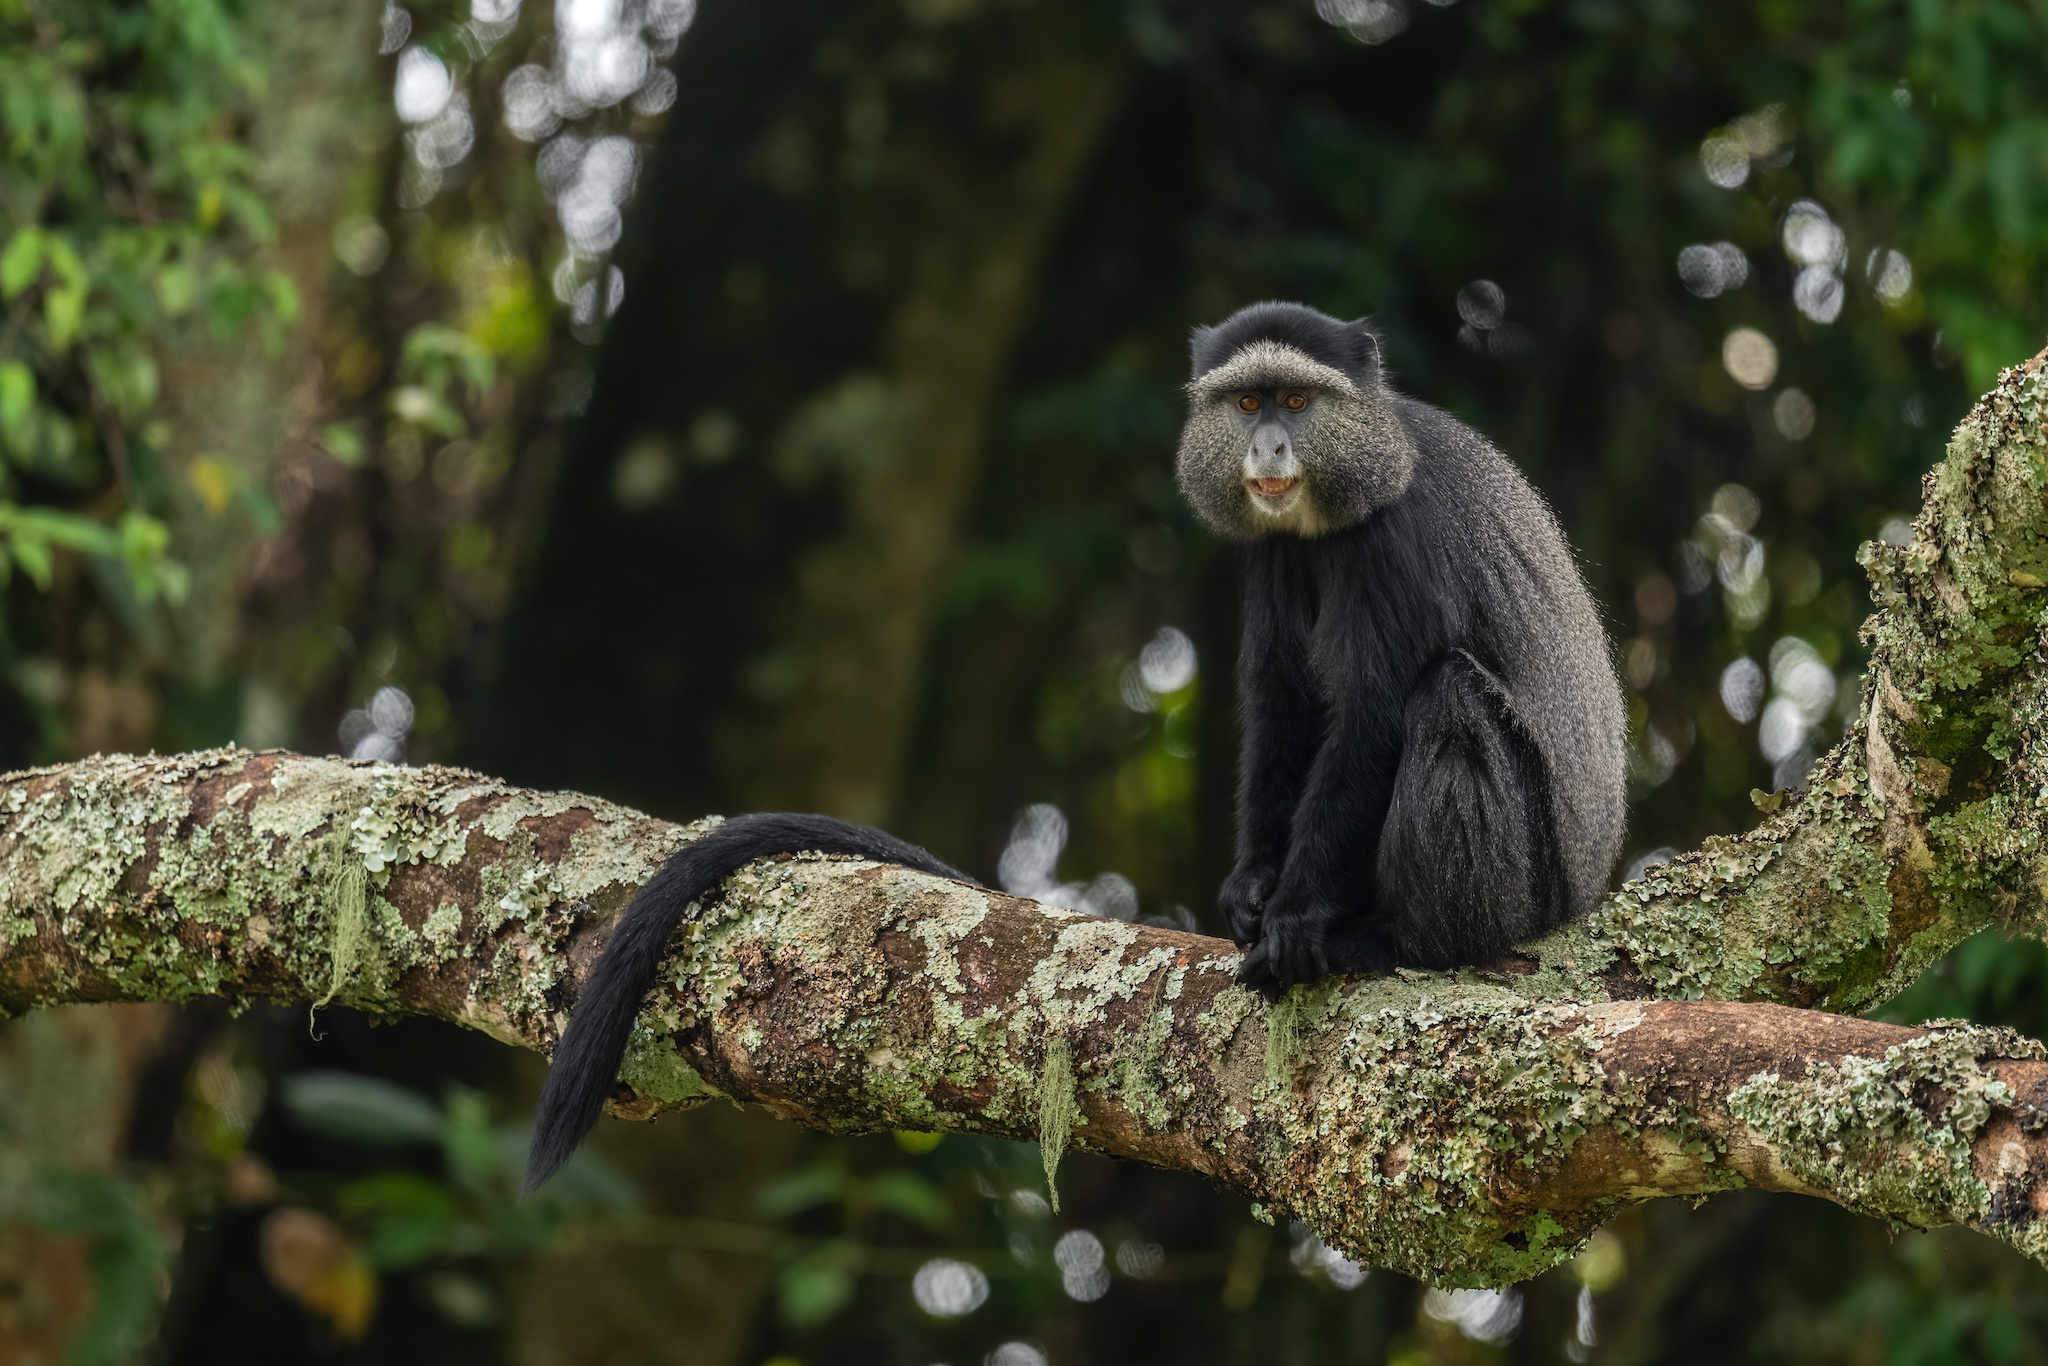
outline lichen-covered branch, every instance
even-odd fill
[[[1747,835],[1709,840],[1617,894],[1591,918],[1532,948],[1528,991],[1543,996],[1649,996],[1780,1002],[1835,1011],[1863,1011],[1894,996],[1953,945],[1986,926],[2039,936],[2048,923],[2048,661],[2039,632],[2048,586],[2048,352],[2006,373],[1956,429],[1943,460],[1923,481],[1924,501],[1910,545],[1868,543],[1861,552],[1880,608],[1862,630],[1872,652],[1858,721],[1840,745],[1817,764],[1803,793],[1770,798],[1777,810]]]
[[[1549,1266],[1622,1202],[1746,1185],[1811,1192],[1905,1224],[1979,1223],[2039,1254],[2032,1190],[2048,1159],[2034,1107],[2048,1104],[2048,1067],[2038,1046],[1975,1027],[1905,1030],[1768,1004],[1535,999],[1514,973],[1413,974],[1299,990],[1273,1009],[1234,983],[1236,953],[1223,942],[1048,909],[1001,894],[869,864],[801,857],[745,869],[684,933],[628,1057],[616,1109],[640,1116],[726,1094],[828,1130],[939,1128],[1045,1141],[1050,1160],[1068,1144],[1207,1175],[1373,1262],[1447,1280],[1502,1282]],[[0,792],[0,1007],[223,995],[433,1014],[539,1050],[550,1047],[609,925],[632,891],[689,832],[585,797],[525,793],[470,774],[227,750],[173,758],[106,758],[15,777]]]
[[[1621,1203],[1746,1186],[1815,1194],[1902,1225],[1970,1224],[2048,1262],[2048,1054],[2007,1032],[1955,1024],[1906,1029],[1841,1016],[1889,994],[1945,947],[1982,924],[2041,927],[2048,726],[2037,618],[2048,593],[2048,448],[2039,362],[2008,373],[1956,434],[1909,547],[1866,552],[1881,595],[1864,719],[1799,795],[1747,837],[1717,840],[1620,892],[1584,922],[1482,970],[1328,982],[1271,1006],[1234,984],[1237,955],[1225,942],[1069,913],[894,868],[802,856],[743,869],[683,932],[630,1048],[613,1109],[640,1117],[726,1095],[830,1131],[931,1127],[1041,1141],[1051,1166],[1069,1145],[1204,1174],[1371,1262],[1454,1283],[1503,1283],[1558,1262]],[[223,995],[428,1014],[546,1052],[629,896],[692,831],[577,795],[528,793],[473,774],[229,750],[165,758],[102,758],[0,780],[0,1008]]]

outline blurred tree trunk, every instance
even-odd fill
[[[301,0],[263,13],[255,39],[271,73],[270,95],[250,133],[261,189],[278,229],[263,255],[291,281],[299,301],[298,317],[277,347],[258,347],[248,339],[187,349],[164,359],[177,551],[192,570],[192,591],[175,619],[170,689],[183,711],[168,718],[172,744],[213,743],[238,735],[258,745],[296,742],[289,714],[247,676],[249,657],[264,654],[266,643],[243,609],[251,574],[273,550],[263,543],[278,531],[250,510],[284,496],[294,511],[299,490],[318,478],[312,467],[335,463],[311,444],[325,399],[323,349],[334,310],[335,226],[373,168],[364,153],[391,141],[394,121],[385,91],[387,61],[378,54],[378,15],[346,0]],[[227,466],[249,497],[223,500],[187,473],[200,458]],[[79,753],[101,750],[97,737],[78,735]]]
[[[177,554],[191,570],[191,592],[154,630],[135,635],[74,563],[58,581],[50,608],[57,623],[64,747],[71,756],[128,748],[215,742],[241,732],[260,743],[288,743],[291,732],[261,717],[252,736],[239,658],[248,649],[241,597],[263,531],[242,503],[213,501],[185,475],[198,457],[220,462],[261,499],[302,454],[318,395],[320,343],[335,219],[363,138],[387,109],[373,10],[339,0],[301,0],[285,9],[260,11],[258,46],[276,77],[250,133],[258,178],[278,228],[265,256],[290,279],[304,307],[280,346],[266,350],[246,338],[162,354],[163,416],[175,437],[167,459],[169,513]],[[74,1216],[47,1205],[51,1184],[118,1175],[124,1167],[136,1083],[165,1037],[171,1006],[70,1007],[0,1027],[0,1342],[0,1366],[62,1360],[110,1312],[108,1278],[94,1273],[95,1246],[106,1230],[52,1232],[48,1225],[75,1226]]]
[[[786,630],[787,650],[802,681],[760,736],[737,731],[725,759],[748,807],[814,810],[874,824],[894,815],[903,754],[922,682],[935,600],[981,460],[1004,362],[1038,281],[1033,267],[1113,109],[1120,64],[1112,50],[1077,45],[1062,7],[1045,5],[1040,23],[993,16],[982,23],[1013,42],[963,41],[950,81],[973,96],[966,109],[937,104],[926,121],[891,129],[875,186],[902,230],[874,247],[900,258],[909,288],[896,300],[880,375],[844,379],[809,399],[782,434],[783,460],[837,459],[845,481],[845,521],[838,535],[805,553]],[[849,446],[851,423],[876,420],[870,450]]]

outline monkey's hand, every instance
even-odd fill
[[[1250,948],[1260,937],[1260,926],[1266,905],[1278,880],[1278,870],[1268,865],[1240,862],[1223,884],[1218,895],[1218,902],[1233,941],[1241,948]]]
[[[1337,919],[1336,908],[1301,889],[1282,883],[1267,896],[1259,926],[1257,942],[1248,948],[1238,975],[1239,982],[1275,1001],[1292,985],[1317,982],[1335,970],[1331,958],[1331,935]]]

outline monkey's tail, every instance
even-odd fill
[[[540,1101],[523,1187],[529,1195],[568,1159],[593,1126],[613,1089],[631,1031],[672,934],[690,904],[744,865],[771,855],[810,851],[867,858],[965,882],[975,881],[921,849],[880,830],[813,814],[769,813],[731,818],[678,850],[642,888],[622,916],[579,998],[553,1059]]]

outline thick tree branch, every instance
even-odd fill
[[[1800,796],[1746,837],[1716,840],[1619,893],[1585,922],[1485,970],[1329,982],[1270,1007],[1233,983],[1237,955],[1225,942],[1076,915],[896,869],[809,857],[745,869],[684,933],[630,1051],[613,1108],[639,1117],[725,1095],[831,1131],[939,1127],[1075,1146],[1205,1174],[1369,1261],[1449,1282],[1501,1283],[1555,1264],[1621,1203],[1745,1186],[1810,1193],[1903,1225],[1972,1224],[2048,1262],[2048,1053],[2005,1032],[1956,1024],[1903,1029],[1830,1014],[1879,1001],[1962,936],[1987,923],[2040,931],[2047,678],[2035,629],[2048,572],[2040,360],[2009,373],[1964,424],[1934,475],[1912,546],[1865,551],[1881,597],[1864,718]],[[435,1015],[545,1052],[629,895],[691,831],[578,795],[526,793],[459,770],[400,768],[231,750],[167,758],[112,757],[15,776],[0,785],[0,1008],[216,994]]]
[[[2048,802],[2048,667],[2038,629],[2048,592],[2048,351],[2006,373],[1957,428],[1942,462],[1923,479],[1924,503],[1909,546],[1868,543],[1861,552],[1880,608],[1862,629],[1872,652],[1859,719],[1847,738],[1816,765],[1805,790],[1745,836],[1711,839],[1620,892],[1589,919],[1533,949],[1540,968],[1524,988],[1541,995],[1655,996],[1773,1001],[1837,1011],[1862,1011],[1891,998],[1962,938],[1991,925],[2039,936],[2048,925],[2048,861],[2042,845]]]

